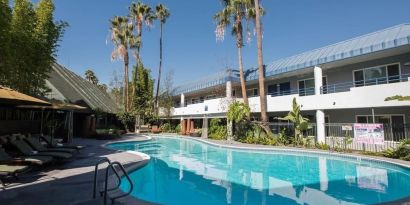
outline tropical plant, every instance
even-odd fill
[[[160,24],[160,43],[159,41],[160,47],[160,60],[159,65],[157,82],[155,98],[155,109],[157,114],[158,114],[159,108],[159,98],[158,100],[159,94],[159,90],[161,78],[161,74],[163,58],[162,59],[163,51],[163,25],[167,22],[165,21],[169,18],[170,14],[169,10],[162,4],[158,4],[156,7],[156,18],[159,20]]]
[[[247,37],[249,42],[251,34],[249,24],[250,22],[254,21],[255,17],[255,13],[253,11],[253,4],[252,0],[220,0],[224,8],[213,16],[217,26],[215,31],[217,40],[224,40],[225,33],[225,29],[230,26],[232,26],[232,30],[231,32],[236,38],[236,43],[240,76],[241,87],[242,97],[245,104],[249,106],[248,99],[246,91],[246,85],[243,68],[243,64],[242,49],[244,45],[243,22],[246,20],[247,25],[246,28]]]
[[[87,69],[85,72],[85,79],[95,85],[98,85],[99,81],[95,74],[91,69]]]
[[[291,111],[288,114],[288,115],[282,118],[278,118],[281,120],[284,120],[292,122],[294,125],[294,140],[297,146],[298,145],[302,142],[301,141],[303,136],[303,131],[308,129],[309,127],[309,121],[308,119],[303,117],[301,113],[300,107],[301,106],[297,104],[296,98],[293,98],[292,107]]]
[[[244,103],[236,101],[230,104],[228,109],[227,116],[228,121],[232,121],[233,122],[238,123],[245,119],[246,119],[246,117],[250,115],[250,110],[249,106]]]
[[[111,40],[114,45],[114,49],[111,56],[112,60],[119,59],[123,60],[124,64],[124,108],[126,112],[129,110],[129,91],[128,87],[129,83],[128,71],[129,61],[129,55],[128,51],[129,49],[139,45],[140,43],[139,39],[135,38],[132,34],[133,29],[133,25],[132,25],[127,17],[119,16],[115,16],[111,21]]]
[[[258,70],[258,75],[260,102],[261,119],[261,123],[267,133],[271,133],[268,125],[268,118],[266,108],[267,110],[265,91],[264,66],[263,61],[262,40],[262,32],[260,16],[261,16],[261,8],[259,4],[259,0],[254,0],[255,12],[255,26],[257,37],[257,48]]]

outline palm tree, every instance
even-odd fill
[[[133,29],[133,25],[132,25],[127,17],[117,16],[110,20],[111,24],[111,40],[114,45],[114,49],[111,57],[113,60],[118,58],[123,60],[124,64],[124,108],[127,113],[129,106],[129,92],[128,87],[129,81],[128,72],[129,58],[128,49],[139,45],[140,44],[139,40],[135,38],[132,34]]]
[[[154,12],[150,6],[141,2],[136,2],[138,3],[132,3],[130,9],[130,15],[133,20],[134,21],[137,32],[137,37],[136,37],[141,43],[142,41],[142,29],[144,22],[147,26],[151,26],[153,21],[157,18]],[[140,62],[141,64],[140,50],[142,43],[136,47],[137,51],[136,56],[138,65]]]
[[[261,13],[261,8],[259,5],[259,0],[254,0],[255,10],[255,27],[257,35],[257,52],[258,66],[259,82],[260,106],[262,124],[266,132],[270,133],[270,131],[267,125],[268,121],[267,113],[266,108],[266,99],[265,92],[264,73],[263,57],[262,46],[262,34],[260,17]]]
[[[162,4],[158,4],[156,7],[156,16],[157,18],[160,22],[160,59],[158,73],[158,77],[156,90],[155,103],[156,111],[158,115],[158,106],[159,108],[158,101],[159,91],[161,75],[162,63],[162,49],[163,43],[162,45],[163,37],[163,24],[165,24],[167,19],[168,17],[169,19],[170,14],[169,10]]]
[[[244,19],[248,19],[246,18],[252,16],[248,13],[250,10],[249,8],[253,6],[250,0],[222,0],[222,5],[223,3],[224,8],[214,16],[217,26],[216,31],[216,35],[218,40],[224,40],[225,28],[228,27],[233,21],[232,30],[232,34],[236,36],[236,42],[239,68],[240,72],[240,78],[242,95],[245,105],[249,106],[248,99],[246,91],[246,87],[244,74],[243,67],[242,48],[244,44],[243,41],[243,28],[242,23]]]
[[[132,3],[129,9],[130,11],[130,15],[133,20],[135,24],[136,32],[136,36],[134,36],[140,43],[135,47],[136,49],[135,55],[136,61],[136,68],[140,67],[138,66],[143,66],[141,58],[140,51],[142,44],[142,34],[143,24],[147,25],[149,27],[151,26],[156,17],[155,13],[153,12],[151,7],[148,5],[141,2],[136,2],[138,3]],[[132,85],[132,94],[135,95],[136,87],[136,85]],[[133,72],[133,79],[137,79],[137,72]],[[134,99],[134,97],[131,98]]]
[[[98,79],[95,74],[91,69],[87,69],[85,72],[85,79],[95,85],[98,85],[99,80]]]

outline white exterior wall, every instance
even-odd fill
[[[410,95],[410,78],[409,81],[405,82],[386,84],[368,86],[351,88],[350,91],[320,95],[300,96],[298,94],[272,97],[273,96],[267,96],[267,112],[286,112],[290,110],[293,98],[296,97],[297,101],[301,106],[301,110],[320,110],[343,109],[357,108],[380,107],[410,106],[410,101],[385,101],[385,98],[395,95]],[[217,98],[219,99],[206,100],[202,103],[188,105],[185,107],[175,108],[173,114],[174,116],[187,115],[196,115],[221,113],[226,112],[229,100],[226,98]],[[259,97],[251,97],[249,100],[249,104],[252,112],[260,112],[260,105]],[[205,111],[206,104],[208,107],[208,111]]]

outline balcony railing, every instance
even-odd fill
[[[299,94],[299,96],[305,96],[314,95],[315,93],[315,88],[313,87],[309,88],[299,89],[288,90],[276,92],[269,92],[268,95],[270,95],[272,97],[281,96],[292,95]]]
[[[376,78],[358,81],[347,82],[334,84],[323,86],[321,88],[321,93],[324,94],[334,93],[351,91],[350,90],[351,88],[356,87],[361,87],[375,85],[386,84],[402,82],[407,82],[409,77],[410,77],[410,74],[402,74],[404,75],[399,75],[386,77]]]

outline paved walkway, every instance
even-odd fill
[[[20,176],[17,183],[9,184],[6,190],[0,190],[0,205],[55,205],[94,204],[99,204],[88,201],[92,199],[93,183],[94,166],[97,161],[103,157],[107,157],[112,161],[119,161],[128,169],[132,169],[138,166],[145,164],[148,160],[141,156],[135,154],[113,150],[102,147],[102,145],[113,141],[89,139],[78,139],[73,143],[87,146],[77,154],[73,160],[62,164],[40,169],[36,171],[34,170]],[[127,135],[118,140],[147,140],[144,136]],[[120,201],[118,204],[147,204],[141,201],[128,199]]]

